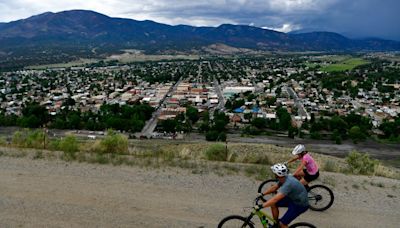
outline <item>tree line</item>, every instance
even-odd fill
[[[32,103],[25,106],[22,110],[22,116],[10,115],[6,115],[3,109],[0,114],[0,126],[17,126],[27,128],[36,128],[45,127],[57,129],[76,129],[99,130],[112,129],[129,132],[140,132],[144,125],[146,120],[150,119],[154,110],[155,109],[147,104],[121,105],[117,104],[103,104],[98,112],[94,112],[90,111],[86,112],[77,111],[67,106],[54,116],[48,114],[48,110],[44,107],[36,103]]]

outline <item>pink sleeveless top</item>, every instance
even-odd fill
[[[307,170],[307,171],[310,175],[314,175],[318,171],[318,167],[316,163],[313,158],[312,158],[310,154],[309,155],[308,153],[304,155],[301,160],[302,162],[305,166]]]

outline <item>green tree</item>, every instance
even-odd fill
[[[192,123],[193,124],[197,122],[199,118],[199,114],[198,109],[195,108],[191,106],[188,106],[186,109],[186,116]]]
[[[56,119],[52,122],[50,126],[51,128],[60,129],[65,129],[67,128],[66,123],[66,121],[61,117],[56,117]]]
[[[316,140],[322,139],[322,138],[321,134],[317,131],[312,132],[310,133],[310,137],[313,139],[318,139]]]
[[[233,109],[232,108],[232,102],[229,100],[227,100],[225,104],[225,108],[229,110]]]
[[[244,115],[244,119],[249,120],[253,119],[252,118],[252,113],[245,113]]]
[[[332,136],[331,137],[332,140],[335,141],[336,144],[340,144],[342,143],[342,139],[341,135],[337,129],[336,128],[333,132]]]
[[[35,118],[35,123],[37,120],[39,126],[40,126],[47,123],[49,119],[49,117],[47,109],[44,107],[43,107],[36,103],[30,103],[32,104],[28,104],[25,108],[22,109],[22,113],[23,117],[27,117],[32,119],[32,116],[36,117]]]
[[[218,119],[214,121],[213,129],[219,132],[224,131],[226,130],[225,125],[226,127],[226,122],[224,120]]]
[[[338,116],[333,116],[330,120],[329,124],[331,132],[332,131],[336,131],[341,137],[345,137],[347,132],[348,126],[347,122],[340,117]]]
[[[288,130],[288,137],[293,139],[295,136],[296,135],[298,134],[298,129],[294,127],[290,126]]]
[[[226,141],[226,133],[224,132],[219,132],[215,130],[211,130],[206,133],[206,140],[209,141]]]
[[[42,121],[41,123],[40,119],[33,115],[28,115],[30,116],[23,116],[21,117],[17,120],[17,124],[21,127],[28,128],[37,128],[41,126],[42,125]]]
[[[272,106],[276,104],[276,97],[268,97],[267,96],[266,103],[268,106]]]
[[[161,125],[164,131],[170,133],[174,133],[176,132],[177,122],[176,120],[172,119],[169,119],[162,121]]]
[[[359,126],[353,126],[349,131],[349,136],[351,140],[352,138],[353,142],[354,143],[358,143],[358,142],[366,139],[366,136],[365,135],[361,130]]]
[[[278,108],[277,112],[277,116],[279,121],[279,126],[280,130],[288,130],[291,125],[291,117],[287,110],[283,108]]]
[[[259,129],[262,129],[266,127],[267,123],[266,119],[257,117],[258,118],[254,118],[251,122],[251,125]]]
[[[390,122],[386,120],[379,126],[379,129],[383,131],[384,133],[385,138],[395,138],[399,136],[400,134],[400,117],[397,117],[395,121],[394,122]]]
[[[207,141],[217,141],[219,134],[219,132],[215,130],[210,130],[212,131],[208,131],[205,136]]]
[[[69,129],[81,129],[81,119],[79,114],[75,112],[72,112],[68,114],[67,119],[67,126],[69,126]]]

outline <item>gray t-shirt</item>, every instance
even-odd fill
[[[285,182],[282,185],[278,190],[278,192],[279,192],[290,198],[295,204],[302,206],[307,206],[309,205],[308,198],[308,194],[305,188],[296,178],[291,175],[287,175]]]

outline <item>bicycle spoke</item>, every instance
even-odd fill
[[[314,187],[316,188],[311,188],[308,194],[309,202],[311,208],[315,210],[324,210],[331,205],[332,201],[332,197],[331,194],[326,188],[322,187]]]

